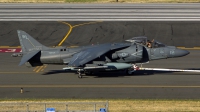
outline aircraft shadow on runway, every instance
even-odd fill
[[[192,73],[190,72],[186,72],[170,71],[163,71],[147,70],[139,70],[135,72],[131,75],[127,75],[125,72],[125,71],[105,72],[95,72],[92,74],[87,76],[94,76],[95,78],[106,77],[118,77],[133,76],[140,76],[155,75],[167,75],[165,74],[170,75],[187,75]],[[47,72],[45,72],[41,75],[47,75],[62,74],[70,73],[78,75],[76,72],[69,71],[59,70],[51,70]],[[186,70],[200,70],[200,68],[189,68]],[[198,73],[194,73],[194,75],[198,75],[200,74],[200,71],[199,74]],[[174,73],[179,73],[177,74],[172,74]]]
[[[122,77],[129,76],[133,76],[135,73],[132,75],[128,75],[124,72],[126,71],[119,71],[115,72],[117,71],[114,71],[110,72],[94,72],[93,74],[89,75],[84,75],[83,73],[83,76],[92,76],[96,78],[100,78],[103,77],[101,78],[106,77]],[[64,73],[66,74],[69,73],[74,74],[78,76],[79,75],[75,72],[66,71],[62,70],[51,70],[42,74],[43,75],[52,75]],[[140,74],[143,75],[148,75],[146,74]],[[87,77],[82,77],[85,78]]]

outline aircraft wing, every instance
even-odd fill
[[[68,64],[68,66],[70,66],[77,67],[85,64],[95,59],[108,52],[109,51],[116,49],[122,48],[130,46],[130,44],[100,44],[102,45],[98,45],[84,50],[78,53],[73,56]]]
[[[165,71],[178,72],[200,72],[200,70],[184,69],[175,69],[161,68],[141,68],[139,67],[135,70],[147,70],[160,71]]]

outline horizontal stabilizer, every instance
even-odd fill
[[[21,63],[20,61],[19,66],[23,65],[25,63],[39,52],[41,51],[39,50],[35,50],[31,52],[28,52],[26,55],[25,53],[21,59]]]

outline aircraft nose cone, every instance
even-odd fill
[[[176,49],[175,51],[175,55],[173,56],[178,57],[184,56],[189,54],[189,51],[181,49]]]

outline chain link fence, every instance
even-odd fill
[[[108,112],[108,108],[109,104],[108,101],[106,102],[63,102],[61,103],[57,102],[47,103],[49,102],[43,103],[10,103],[0,103],[0,112],[47,112],[48,109],[49,110],[56,110],[51,112]]]
[[[0,3],[199,3],[200,1],[200,0],[0,0]]]
[[[129,2],[132,0],[0,0],[0,3],[43,3],[41,2],[46,3],[109,3],[124,2]]]

